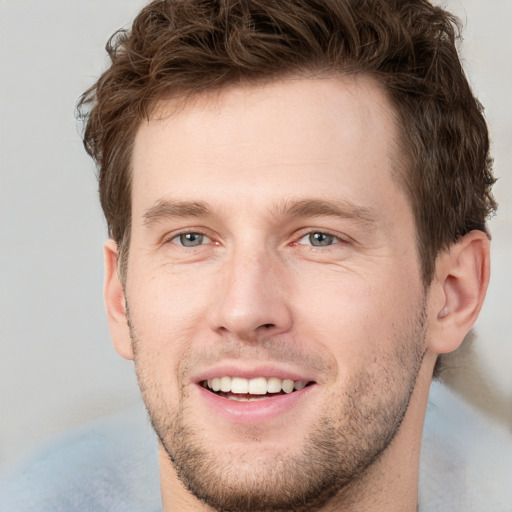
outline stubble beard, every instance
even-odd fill
[[[341,393],[332,393],[318,418],[317,425],[306,437],[301,450],[296,454],[277,453],[269,460],[260,459],[258,464],[250,454],[220,452],[198,435],[198,424],[190,424],[186,392],[182,390],[178,411],[167,406],[163,395],[145,371],[137,348],[140,344],[130,324],[135,355],[135,361],[140,388],[154,429],[176,473],[189,492],[201,502],[218,512],[312,512],[320,510],[335,499],[339,507],[344,501],[344,493],[351,500],[350,489],[383,454],[398,431],[410,401],[425,352],[425,304],[407,332],[395,333],[395,353],[356,374]]]

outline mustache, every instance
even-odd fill
[[[325,374],[333,371],[336,366],[335,360],[327,351],[321,352],[317,347],[313,350],[292,342],[281,340],[277,338],[261,338],[256,341],[246,341],[234,339],[225,339],[214,345],[203,347],[198,351],[191,347],[184,356],[180,365],[181,371],[185,373],[198,365],[205,366],[211,366],[225,360],[234,360],[249,361],[259,363],[275,363],[287,364],[312,370],[319,374]]]

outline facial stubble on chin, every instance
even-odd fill
[[[301,450],[297,454],[275,453],[271,459],[255,461],[249,453],[237,453],[218,452],[200,436],[197,425],[191,425],[189,419],[193,416],[187,405],[187,392],[182,386],[178,408],[167,405],[157,383],[151,381],[151,372],[145,371],[144,356],[141,352],[141,340],[137,338],[133,323],[129,321],[139,385],[154,429],[177,475],[187,490],[201,502],[219,512],[315,512],[335,498],[342,505],[344,493],[350,492],[350,488],[380,457],[392,441],[400,426],[410,401],[425,352],[425,324],[426,312],[424,302],[419,314],[408,330],[395,334],[395,353],[356,374],[341,393],[333,393],[317,419],[315,426],[306,436]]]

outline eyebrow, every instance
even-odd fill
[[[144,221],[144,225],[149,226],[164,220],[169,219],[192,217],[205,217],[210,215],[210,211],[206,203],[193,201],[177,201],[161,200],[163,199],[157,201],[154,205],[146,210],[143,216]]]
[[[281,218],[330,216],[354,220],[368,225],[376,224],[379,217],[374,209],[364,206],[357,205],[347,200],[303,199],[299,200],[286,200],[271,209],[273,215]],[[196,217],[209,217],[213,215],[207,203],[200,201],[175,201],[160,199],[152,206],[146,210],[143,216],[145,226],[149,226],[168,219]]]
[[[376,224],[380,218],[375,209],[369,207],[358,205],[350,201],[337,199],[333,200],[315,199],[304,199],[302,200],[285,201],[279,206],[277,210],[278,215],[285,217],[308,217],[329,216],[355,220],[367,224]]]

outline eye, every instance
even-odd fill
[[[310,245],[314,247],[327,247],[340,242],[339,238],[333,235],[327,233],[321,232],[311,232],[301,238],[297,243],[305,245]]]
[[[173,243],[185,247],[197,247],[206,243],[212,242],[207,236],[200,233],[194,232],[189,232],[187,233],[183,233],[174,237],[171,241]]]

